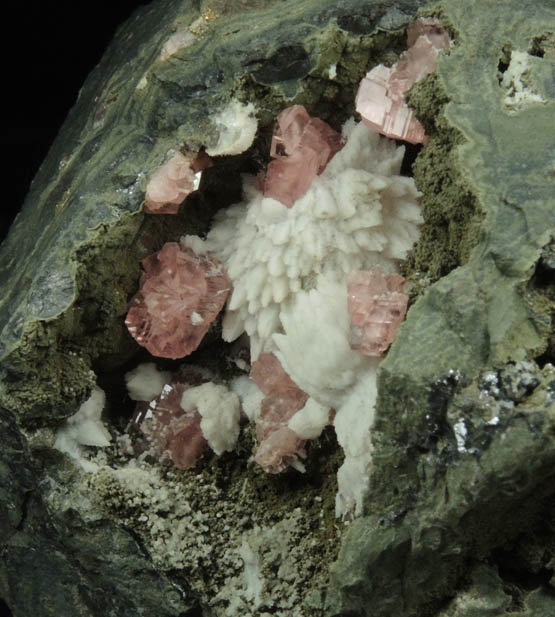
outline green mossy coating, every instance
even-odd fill
[[[443,110],[448,101],[447,93],[438,76],[434,74],[413,86],[407,95],[407,101],[413,107],[426,129],[429,138],[413,165],[413,172],[417,188],[423,193],[421,201],[424,220],[420,237],[402,268],[404,273],[419,291],[467,261],[472,250],[479,240],[483,213],[474,195],[467,187],[461,175],[456,153],[458,146],[465,142],[462,134],[445,120]]]

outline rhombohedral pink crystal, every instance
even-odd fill
[[[319,118],[311,117],[302,105],[294,105],[284,110],[279,114],[271,145],[271,156],[275,158],[268,166],[263,189],[264,196],[278,200],[288,207],[305,194],[314,178],[324,170],[327,163],[343,145],[341,135]]]
[[[146,258],[143,262],[144,271],[141,278],[139,292],[132,298],[125,322],[131,335],[154,356],[173,358],[182,358],[196,349],[212,323],[224,305],[230,289],[230,282],[220,262],[207,256],[198,256],[188,249],[184,250],[176,243],[167,243],[160,251]]]
[[[390,68],[380,64],[367,73],[360,84],[356,99],[356,109],[360,114],[364,123],[385,136],[414,143],[423,143],[426,137],[424,128],[404,100],[404,93],[416,82],[435,71],[439,52],[450,47],[450,37],[437,20],[420,18],[408,28],[407,39],[408,49],[394,66]]]
[[[198,188],[201,172],[212,165],[210,158],[204,152],[191,156],[185,156],[178,151],[152,175],[146,189],[144,211],[151,214],[176,214],[180,206],[189,194]]]
[[[279,473],[300,457],[305,457],[304,447],[305,440],[300,439],[296,433],[286,425],[293,415],[303,408],[308,398],[307,394],[298,387],[284,370],[276,356],[270,353],[262,353],[252,365],[251,377],[265,396],[262,402],[261,415],[256,424],[256,430],[258,446],[255,456],[256,462],[266,471],[270,473]]]
[[[164,464],[172,464],[181,469],[193,468],[208,448],[208,443],[202,433],[200,424],[202,419],[197,409],[184,410],[181,406],[182,395],[189,388],[205,381],[198,372],[185,370],[180,373],[173,373],[170,383],[164,386],[160,395],[150,402],[137,402],[136,410],[130,425],[131,433],[138,431],[141,436],[139,452],[146,452]]]
[[[394,339],[398,326],[403,320],[407,310],[408,302],[408,297],[405,293],[409,283],[401,276],[396,274],[385,274],[379,267],[368,271],[352,271],[348,277],[348,308],[351,321],[351,347],[368,356],[381,356],[387,349]]]

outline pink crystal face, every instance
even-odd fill
[[[140,289],[131,300],[125,323],[131,335],[154,356],[170,358],[182,358],[196,349],[212,323],[224,305],[231,286],[221,264],[216,260],[206,256],[198,256],[189,250],[182,250],[178,243],[167,243],[160,251],[146,258],[143,262],[143,272],[140,283]]]
[[[262,353],[252,365],[251,377],[266,397],[262,401],[261,415],[256,425],[256,430],[258,446],[255,456],[256,462],[266,471],[270,473],[278,473],[282,471],[299,458],[305,456],[304,446],[306,441],[301,439],[286,425],[293,415],[303,408],[308,398],[307,394],[298,387],[284,370],[279,361],[272,353]]]
[[[275,159],[269,164],[263,186],[264,196],[277,199],[289,208],[307,191],[315,177],[322,172],[333,155],[343,147],[342,136],[319,118],[312,118],[303,106],[295,105],[284,110],[279,114],[271,145],[271,156]]]
[[[145,204],[144,211],[153,214],[175,214],[187,196],[197,188],[201,171],[212,165],[210,159],[205,153],[201,153],[191,158],[177,152],[172,158],[163,165],[152,175],[146,189]]]
[[[145,445],[144,449],[164,464],[172,464],[181,469],[188,469],[194,466],[203,455],[208,445],[203,435],[200,427],[201,417],[197,409],[183,410],[180,403],[183,393],[190,385],[174,382],[166,385],[160,395],[149,403],[139,403],[132,421],[132,426],[139,429],[144,437]]]
[[[379,65],[370,70],[360,83],[356,98],[356,108],[365,124],[383,135],[413,143],[423,143],[426,137],[424,128],[404,100],[404,94],[413,84],[427,75],[435,71],[439,52],[450,47],[450,38],[446,31],[442,28],[437,20],[425,19],[418,19],[408,28],[407,41],[409,48],[392,68]]]
[[[354,271],[349,274],[347,283],[348,297],[348,309],[351,320],[351,347],[368,356],[380,356],[384,353],[395,338],[396,330],[406,314],[408,303],[408,297],[405,293],[409,283],[401,276],[396,274],[386,274],[378,268],[368,271]]]

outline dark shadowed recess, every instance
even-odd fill
[[[4,163],[2,168],[3,186],[2,206],[0,210],[0,242],[4,238],[11,222],[19,210],[33,178],[72,105],[86,77],[99,60],[117,28],[139,6],[149,4],[149,0],[120,0],[116,2],[91,4],[65,0],[46,2],[42,0],[31,0],[25,3],[9,2],[2,9],[3,22],[10,34],[1,38],[2,54],[3,116],[0,131],[0,146]]]
[[[6,603],[0,598],[0,614],[4,616],[5,617],[12,617],[12,613],[10,609]]]

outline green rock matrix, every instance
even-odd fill
[[[376,449],[366,514],[350,527],[333,570],[327,614],[347,616],[497,615],[504,611],[517,615],[546,615],[555,612],[551,582],[553,533],[543,521],[553,519],[547,503],[553,498],[554,423],[553,318],[554,310],[552,240],[555,227],[555,93],[544,76],[553,74],[553,7],[540,2],[464,3],[446,0],[433,8],[455,34],[454,48],[440,58],[437,74],[414,87],[409,95],[431,135],[414,164],[415,177],[423,195],[425,223],[422,237],[406,264],[406,273],[419,284],[417,298],[382,365],[374,443]],[[511,62],[521,51],[528,67],[510,80]],[[521,540],[523,530],[535,532],[546,534],[544,544]],[[515,80],[519,81],[526,96],[522,104],[515,104]],[[503,554],[513,560],[514,572],[503,568]],[[453,602],[444,611],[439,608],[455,595]],[[533,557],[525,561],[523,545]]]

